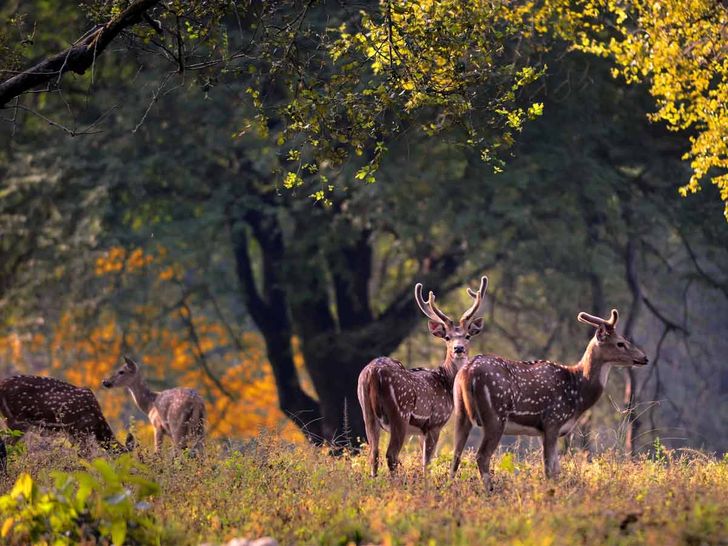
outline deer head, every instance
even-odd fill
[[[422,283],[417,283],[415,287],[415,300],[421,311],[429,318],[428,327],[431,334],[436,337],[443,339],[446,343],[447,348],[446,363],[455,363],[455,367],[458,368],[467,361],[470,342],[471,338],[479,334],[483,328],[484,295],[488,284],[487,276],[483,276],[477,293],[468,288],[468,293],[474,300],[472,306],[463,314],[457,324],[436,306],[434,293],[430,291],[427,301],[422,296]]]
[[[578,320],[597,328],[592,343],[594,356],[598,356],[602,362],[624,367],[643,366],[648,363],[648,359],[644,352],[627,339],[616,332],[616,326],[619,319],[619,315],[617,309],[612,309],[610,319],[604,319],[582,312],[578,314]]]
[[[133,384],[138,376],[139,372],[139,368],[138,364],[128,357],[124,356],[125,364],[122,365],[107,378],[102,381],[102,385],[106,388],[123,387],[127,387]]]

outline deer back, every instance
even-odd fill
[[[174,428],[175,423],[189,423],[192,421],[204,421],[205,417],[205,410],[204,401],[198,392],[193,389],[179,387],[169,389],[159,392],[154,403],[154,410],[165,428],[169,430]]]
[[[588,406],[592,405],[601,393],[593,392],[580,376],[568,367],[549,361],[513,361],[494,355],[477,355],[461,371],[456,380],[459,391],[463,396],[467,412],[472,421],[480,424],[487,419],[486,412],[499,420],[510,424],[512,429],[521,428],[520,433],[539,433],[549,427],[559,428],[576,417]]]
[[[80,388],[60,380],[41,376],[18,375],[0,380],[0,411],[5,417],[10,427],[26,428],[30,427],[51,430],[62,431],[77,439],[86,436],[93,436],[102,446],[109,447],[118,446],[111,429],[102,413],[100,406],[93,392],[87,388]]]
[[[360,374],[358,386],[360,397],[369,395],[377,418],[386,426],[392,419],[398,418],[406,421],[414,426],[440,426],[447,422],[453,409],[452,396],[452,388],[441,369],[406,369],[400,361],[386,357],[380,357],[370,362]]]

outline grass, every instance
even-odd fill
[[[450,459],[449,446],[443,445],[426,481],[420,471],[417,444],[413,441],[404,455],[402,471],[394,479],[385,473],[376,478],[369,478],[366,457],[329,457],[323,449],[287,444],[270,435],[262,435],[234,450],[223,446],[212,446],[203,459],[156,458],[144,447],[138,454],[146,468],[141,472],[158,483],[161,492],[150,499],[148,511],[161,526],[161,544],[194,544],[223,541],[235,537],[273,536],[282,544],[490,545],[635,544],[728,544],[728,458],[718,459],[699,452],[660,451],[658,457],[630,460],[613,451],[589,458],[578,452],[562,456],[562,479],[551,482],[543,479],[539,452],[531,452],[524,459],[504,451],[495,458],[495,493],[484,495],[472,454],[467,456],[455,481],[446,478]],[[76,470],[82,467],[73,450],[56,442],[51,447],[17,452],[10,461],[11,475],[0,482],[0,493],[7,494],[19,474],[27,471],[40,486],[52,485],[51,470]]]

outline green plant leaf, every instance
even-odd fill
[[[123,545],[126,536],[127,526],[126,520],[122,519],[117,519],[112,522],[111,529],[111,536],[112,542],[115,546],[119,546]]]

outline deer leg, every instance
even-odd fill
[[[387,463],[391,474],[394,473],[399,464],[398,460],[398,456],[403,446],[406,436],[406,422],[403,420],[398,418],[390,420],[390,439],[386,454]]]
[[[472,428],[472,423],[463,408],[455,407],[455,438],[453,458],[450,473],[450,478],[453,479],[460,465],[462,453],[468,438],[470,432]]]
[[[550,430],[547,429],[544,433],[543,438],[543,454],[545,474],[548,479],[553,479],[557,478],[560,472],[559,456],[558,451],[558,431]]]
[[[156,454],[160,453],[163,441],[164,435],[164,430],[160,425],[159,427],[155,426],[154,429],[154,450]]]
[[[480,475],[484,485],[486,492],[492,491],[492,486],[490,472],[490,460],[498,445],[502,436],[504,429],[505,423],[496,418],[492,418],[489,422],[484,423],[483,430],[484,435],[477,453],[476,458]]]
[[[365,423],[366,433],[370,451],[369,455],[369,459],[371,470],[371,476],[375,478],[378,472],[379,460],[379,453],[380,427],[378,423],[370,424],[367,420]]]
[[[438,442],[441,429],[436,429],[430,430],[424,434],[423,449],[423,472],[425,473],[433,455]]]

